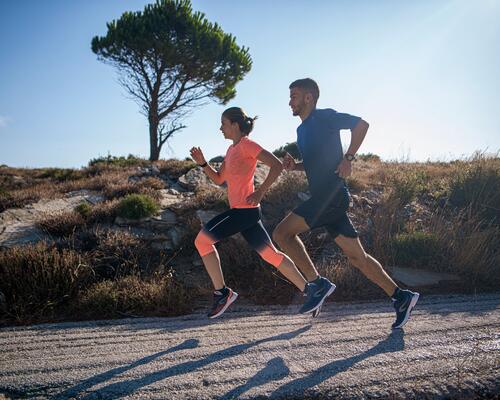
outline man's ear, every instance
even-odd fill
[[[313,97],[311,93],[306,93],[304,98],[306,103],[308,104],[313,102],[314,101]]]

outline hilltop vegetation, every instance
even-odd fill
[[[75,193],[88,192],[99,198],[95,203],[83,202],[73,209],[40,215],[35,224],[46,235],[42,242],[0,247],[0,289],[1,319],[7,323],[25,323],[65,319],[118,317],[126,315],[177,315],[188,312],[210,294],[209,280],[193,245],[194,238],[201,226],[202,211],[209,216],[228,208],[225,189],[198,182],[194,185],[186,183],[184,176],[198,177],[196,166],[191,160],[163,160],[151,162],[133,156],[117,157],[108,156],[92,160],[85,169],[25,169],[0,166],[0,240],[7,227],[7,214],[43,199],[63,199]],[[366,249],[386,266],[397,265],[458,274],[462,280],[455,290],[487,290],[497,288],[500,281],[500,158],[479,155],[467,160],[419,163],[383,162],[373,154],[355,161],[353,176],[347,180],[354,200],[351,215]],[[264,262],[236,236],[218,245],[227,282],[241,292],[243,300],[261,304],[287,304],[296,300],[297,292],[278,272]],[[349,266],[325,231],[319,229],[301,236],[321,272],[337,283],[339,289],[334,299],[369,298],[383,296],[382,292]],[[264,223],[269,231],[292,209],[307,195],[307,184],[303,173],[285,173],[267,194],[262,204]]]

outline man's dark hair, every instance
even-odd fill
[[[289,89],[296,88],[302,89],[303,90],[309,93],[313,96],[314,101],[317,102],[320,93],[319,92],[319,88],[317,84],[313,79],[309,78],[305,78],[303,79],[299,79],[295,81],[290,84]]]

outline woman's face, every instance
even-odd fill
[[[221,125],[220,129],[223,133],[225,138],[228,139],[234,139],[237,135],[239,132],[239,127],[237,123],[236,122],[232,122],[227,118],[223,116],[221,118]]]

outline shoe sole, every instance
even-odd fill
[[[321,311],[322,306],[320,306],[320,307],[313,311],[312,313],[312,317],[315,318],[319,316]]]
[[[231,296],[228,300],[224,306],[218,313],[213,315],[208,317],[211,319],[215,318],[223,314],[230,305],[237,299],[239,293],[233,292]]]
[[[327,297],[333,293],[336,288],[336,285],[332,283],[332,285],[331,287],[321,300],[315,307],[308,311],[303,312],[303,314],[312,313],[316,310],[321,307],[324,301]],[[319,311],[318,314],[316,315],[319,315]]]
[[[419,293],[415,293],[415,295],[413,296],[411,301],[406,312],[405,317],[401,323],[397,326],[392,327],[392,329],[397,329],[401,328],[406,324],[409,319],[411,313],[419,298]]]

